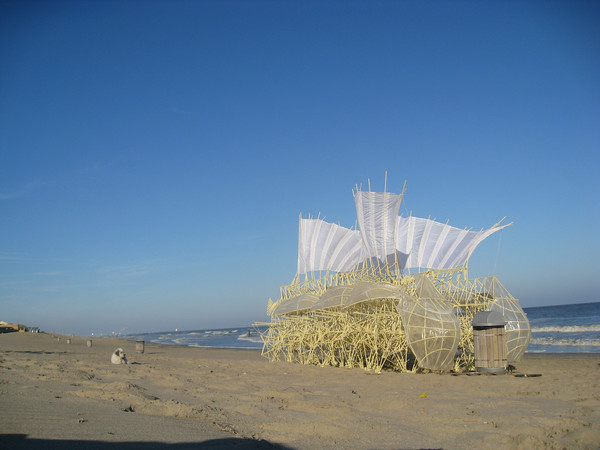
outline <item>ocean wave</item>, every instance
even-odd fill
[[[534,345],[557,346],[600,346],[600,340],[584,339],[568,339],[546,338],[536,338],[532,337],[530,343]]]
[[[240,336],[239,335],[238,340],[243,340],[257,343],[261,343],[263,342],[260,336],[258,335],[249,335],[245,334],[245,335]]]
[[[574,332],[600,332],[600,325],[573,325],[571,326],[554,326],[536,327],[532,327],[531,330],[532,333],[539,332],[569,333]]]

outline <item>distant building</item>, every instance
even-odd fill
[[[5,322],[0,322],[0,333],[18,332],[19,330],[19,325],[17,324],[9,324]]]

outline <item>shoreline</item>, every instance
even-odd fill
[[[131,339],[126,336],[89,336],[69,335],[51,332],[40,332],[38,333],[20,333],[23,334],[36,334],[50,336],[54,338],[60,337],[61,339],[78,339],[84,341],[91,340],[95,342],[99,340],[113,340],[118,341],[120,340],[134,345],[139,335],[135,335]],[[151,345],[169,347],[180,347],[204,349],[241,351],[260,352],[262,348],[254,347],[240,347],[236,346],[226,347],[192,345],[164,342],[154,342],[144,340],[146,346]],[[529,352],[526,351],[523,358],[530,359],[538,357],[583,357],[600,358],[600,352]],[[7,334],[19,334],[17,333],[4,333]]]
[[[547,358],[589,358],[596,358],[600,360],[600,352],[529,352],[525,351],[524,359]],[[235,351],[261,352],[262,348],[252,347],[223,347],[211,346],[189,345],[165,342],[153,342],[144,340],[146,348],[150,345],[161,347],[178,347],[193,348],[220,351],[220,350]],[[80,339],[86,341],[90,338],[94,343],[98,340],[113,339],[117,341],[121,340],[130,344],[135,344],[136,340],[130,339],[126,336],[119,336],[115,337],[109,336],[89,336],[67,335],[49,332],[33,333],[34,334],[41,334],[53,337],[59,337],[62,339]],[[129,350],[132,352],[135,350]]]
[[[194,345],[166,342],[153,342],[144,340],[146,345],[151,344],[170,346],[180,346],[196,348],[216,349],[235,350],[262,351],[261,347],[222,346]],[[132,342],[138,339],[145,334],[157,334],[153,332],[152,333],[136,334],[129,338],[127,335],[123,336],[88,336],[66,335],[58,333],[46,332],[40,332],[40,334],[45,334],[67,338],[72,337],[76,337],[84,339],[121,339]],[[526,352],[525,355],[573,355],[593,355],[600,356],[600,350],[593,352],[556,352],[538,351]]]
[[[45,333],[12,333],[0,335],[0,398],[4,409],[0,424],[0,442],[13,443],[27,447],[59,448],[95,445],[99,447],[137,444],[159,448],[176,444],[178,448],[399,448],[530,447],[597,448],[600,436],[600,355],[591,353],[526,353],[523,360],[515,364],[518,373],[542,374],[534,378],[501,375],[459,376],[386,372],[375,374],[359,369],[311,366],[269,361],[257,349],[193,347],[145,342],[145,353],[135,353],[135,340],[109,337],[92,338],[92,348],[85,345],[89,338]],[[117,346],[124,349],[131,365],[111,365],[109,356]]]

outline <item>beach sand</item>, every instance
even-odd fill
[[[140,448],[178,449],[189,448],[467,448],[600,448],[600,354],[528,354],[516,365],[516,374],[542,374],[538,378],[509,375],[456,375],[385,373],[375,374],[359,369],[307,366],[281,362],[271,363],[254,350],[231,350],[146,344],[144,354],[135,353],[135,342],[110,338],[94,338],[92,347],[86,347],[87,338],[59,336],[50,334],[14,333],[0,335],[0,448],[82,448],[91,449]],[[110,363],[111,352],[121,346],[132,364],[114,365]]]

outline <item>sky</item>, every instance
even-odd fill
[[[481,243],[469,262],[469,277],[495,275],[524,307],[600,301],[599,275],[600,53],[600,3],[574,1],[474,2],[418,1],[0,1],[0,320],[22,323],[49,331],[82,335],[239,327],[268,320],[266,305],[296,275],[299,216],[318,215],[348,228],[356,224],[353,187],[383,191],[387,171],[387,191],[399,193],[407,183],[401,214],[433,218],[459,228],[487,229],[503,218],[512,225]]]

